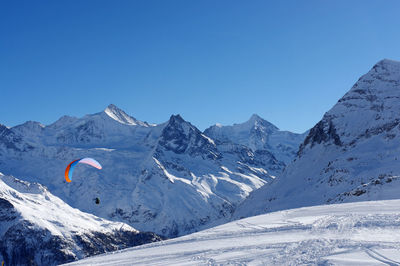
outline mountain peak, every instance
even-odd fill
[[[252,114],[252,115],[249,120],[249,121],[262,120],[262,119],[259,115],[255,114]]]
[[[263,121],[268,122],[262,118],[258,115],[256,114],[252,114],[252,115],[247,122],[255,123],[256,122],[265,122]]]
[[[388,59],[385,59],[387,58],[381,60],[375,65],[395,65],[400,66],[400,61],[399,61]]]
[[[122,124],[130,125],[134,126],[135,125],[148,126],[148,124],[144,122],[139,121],[125,113],[122,109],[118,108],[116,105],[112,104],[111,104],[107,106],[107,107],[104,111],[104,113],[114,120]]]
[[[179,114],[175,115],[171,115],[170,119],[165,127],[164,127],[159,143],[162,146],[167,150],[172,151],[177,154],[181,154],[187,152],[189,155],[194,156],[202,154],[207,154],[207,157],[215,159],[217,157],[215,149],[215,144],[213,140],[205,135],[199,130],[189,122],[185,121]]]
[[[105,111],[108,110],[123,111],[115,105],[113,104],[109,104],[105,110]]]
[[[170,119],[169,120],[170,122],[175,123],[180,123],[187,122],[179,115],[181,114],[176,114],[178,115],[171,115]]]
[[[250,128],[259,128],[261,127],[269,130],[270,131],[277,131],[280,129],[276,127],[276,126],[269,122],[265,120],[256,114],[253,114],[248,121],[244,122],[242,125],[250,126]]]
[[[393,74],[398,75],[398,74],[400,71],[400,61],[398,61],[387,59],[383,59],[374,65],[368,74],[374,75],[378,74],[386,76],[393,75]]]
[[[109,104],[104,110],[104,112],[110,116],[110,117],[115,116],[127,115],[124,111],[115,105],[113,104]]]
[[[185,132],[185,136],[189,132],[190,128],[194,128],[190,123],[186,121],[178,114],[176,115],[172,115],[167,123],[167,126],[163,130],[169,132],[178,130],[179,131]]]
[[[46,128],[44,127],[46,126],[40,123],[41,122],[33,121],[30,120],[20,125],[18,125],[12,128],[18,128],[22,127],[26,128],[30,130],[34,130]]]

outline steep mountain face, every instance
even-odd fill
[[[36,183],[31,183],[0,174],[0,260],[5,262],[5,265],[55,265],[83,258],[88,256],[121,249],[147,243],[162,240],[153,233],[142,233],[126,224],[108,221],[72,208],[53,195],[44,187]]]
[[[124,208],[123,217],[128,217],[131,224],[139,223],[144,230],[152,230],[168,236],[176,236],[186,234],[213,223],[218,220],[226,220],[230,217],[238,202],[242,200],[253,190],[267,183],[271,178],[267,169],[267,163],[262,162],[262,158],[244,147],[230,147],[225,150],[219,148],[212,139],[208,138],[192,125],[184,120],[179,116],[172,116],[164,128],[156,146],[149,159],[144,162],[140,180],[132,194],[135,202],[135,209]],[[235,148],[239,151],[242,149],[246,151],[236,152]]]
[[[116,106],[112,104],[110,104],[103,112],[116,121],[122,124],[131,125],[140,125],[145,127],[149,127],[150,126],[147,122],[143,122],[136,119],[130,116]]]
[[[0,154],[2,153],[9,152],[7,153],[24,152],[33,149],[33,147],[24,141],[23,141],[22,137],[15,133],[4,125],[0,124]]]
[[[223,142],[231,142],[244,145],[254,151],[263,150],[269,151],[276,159],[286,165],[292,161],[295,157],[299,147],[306,135],[306,133],[298,134],[286,131],[281,131],[275,126],[269,122],[254,114],[247,122],[240,124],[235,124],[231,126],[223,126],[219,124],[213,126],[205,130],[204,134],[213,139]]]
[[[112,104],[102,112],[78,118],[64,116],[51,125],[45,126],[35,122],[29,122],[6,130],[15,140],[2,143],[3,151],[0,155],[0,171],[26,180],[43,184],[53,193],[74,207],[107,219],[125,222],[142,231],[151,231],[170,237],[186,234],[227,220],[238,204],[254,190],[269,182],[283,170],[285,164],[276,158],[276,154],[261,148],[254,150],[243,144],[230,141],[215,141],[178,115],[171,116],[170,120],[160,125],[149,124],[135,119]],[[81,165],[75,168],[71,184],[64,181],[64,169],[71,160],[91,156],[102,164],[103,169],[99,170]],[[93,202],[95,198],[99,198],[101,208]],[[11,143],[21,148],[13,149]]]
[[[330,111],[325,114],[321,121],[312,128],[301,146],[297,157],[293,163],[288,166],[280,178],[269,186],[256,191],[243,204],[238,210],[234,217],[248,216],[268,211],[320,204],[330,203],[399,198],[400,176],[399,152],[400,140],[400,62],[388,60],[381,60],[368,73],[361,77],[348,93],[344,95]]]

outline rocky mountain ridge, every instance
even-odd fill
[[[361,77],[354,85],[321,120],[311,130],[300,147],[299,152],[293,163],[288,166],[278,180],[269,186],[254,192],[238,209],[235,217],[249,216],[264,212],[312,205],[370,200],[396,199],[398,196],[400,169],[398,148],[400,144],[400,62],[385,59],[379,62],[366,74]]]

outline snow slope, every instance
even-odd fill
[[[128,115],[114,105],[110,105],[104,111],[78,118],[64,116],[54,123],[47,126],[31,121],[12,128],[0,127],[0,171],[31,182],[37,182],[43,184],[55,195],[74,207],[103,218],[127,223],[141,231],[151,231],[169,237],[173,237],[193,232],[217,222],[222,223],[228,221],[237,205],[242,201],[254,190],[269,182],[282,171],[285,165],[266,149],[254,150],[240,143],[215,141],[178,115],[173,115],[167,122],[157,125],[142,122]],[[64,169],[70,161],[91,156],[101,163],[103,169],[99,170],[83,165],[76,166],[71,184],[64,181]],[[100,198],[101,209],[93,202],[96,197]]]
[[[0,261],[4,261],[6,265],[54,265],[105,252],[160,240],[158,236],[152,233],[141,233],[128,225],[123,223],[113,222],[80,211],[67,205],[60,199],[51,194],[47,189],[39,184],[26,182],[0,173]]]
[[[400,197],[400,151],[400,62],[388,60],[381,60],[369,72],[361,77],[350,90],[338,101],[336,105],[323,116],[322,120],[313,127],[301,146],[297,158],[285,170],[283,174],[270,185],[256,191],[237,209],[234,218],[246,217],[267,212],[298,207],[332,203],[387,199],[396,199]]]
[[[337,265],[400,265],[400,200],[390,200],[388,201],[378,201],[328,205],[302,208],[276,212],[239,220],[200,232],[170,240],[154,243],[80,260],[68,265],[209,265]]]

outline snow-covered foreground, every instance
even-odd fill
[[[145,245],[128,249],[111,254],[102,255],[75,262],[70,265],[131,265],[135,264],[160,265],[204,265],[225,264],[256,265],[260,264],[273,265],[297,265],[301,264],[336,265],[400,265],[400,200],[387,200],[308,207],[282,211],[248,218],[236,221],[207,230],[170,240]]]

